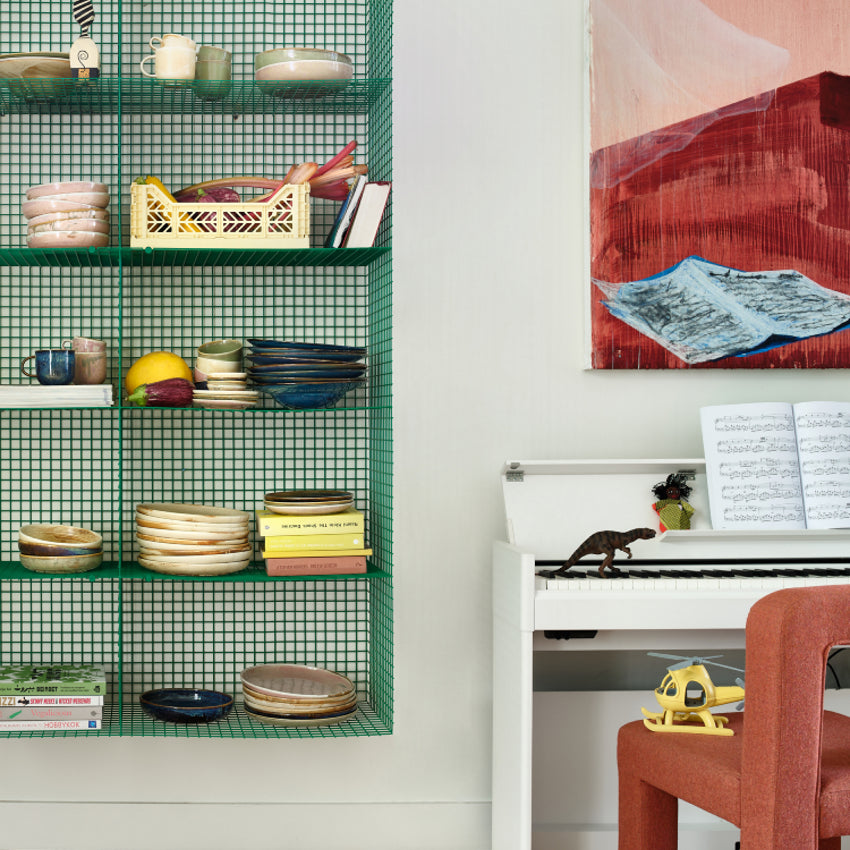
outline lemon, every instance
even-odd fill
[[[144,355],[135,361],[126,375],[125,384],[128,394],[132,394],[139,386],[173,378],[183,378],[192,382],[193,376],[191,368],[182,358],[175,354],[165,351],[156,351]]]

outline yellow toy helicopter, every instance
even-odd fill
[[[680,662],[667,668],[668,672],[655,692],[656,699],[663,709],[663,712],[651,712],[642,707],[644,723],[648,729],[658,732],[678,732],[694,734],[733,735],[733,730],[726,728],[728,717],[710,714],[709,708],[744,700],[744,681],[736,678],[737,685],[718,687],[714,685],[705,667],[706,663],[743,673],[739,668],[717,663],[714,659],[723,656],[688,657],[649,652],[651,656],[676,660]],[[741,710],[742,702],[736,708]]]

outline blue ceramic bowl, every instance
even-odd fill
[[[156,719],[169,722],[188,723],[208,722],[221,719],[229,713],[233,705],[233,696],[213,690],[178,688],[167,688],[147,691],[139,697],[140,703],[145,712]]]
[[[326,407],[336,402],[351,390],[360,385],[363,381],[348,381],[338,382],[329,381],[322,383],[268,384],[257,385],[256,389],[272,396],[277,403],[284,407],[292,409],[305,409]]]

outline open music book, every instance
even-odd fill
[[[714,529],[812,529],[850,528],[850,402],[805,402],[801,403],[756,403],[705,407],[700,410],[712,525]]]

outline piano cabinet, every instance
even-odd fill
[[[619,726],[640,716],[640,707],[654,708],[652,689],[577,690],[569,680],[535,691],[535,674],[554,653],[645,651],[726,652],[743,649],[746,615],[755,600],[784,584],[850,582],[850,543],[850,532],[800,532],[742,539],[706,528],[707,509],[687,541],[648,541],[649,548],[634,544],[634,561],[654,562],[653,569],[684,565],[689,577],[664,577],[642,588],[635,580],[584,579],[569,585],[537,577],[540,559],[564,558],[594,530],[651,524],[642,513],[605,523],[582,500],[601,480],[607,488],[615,477],[620,491],[631,495],[623,504],[635,505],[652,484],[678,468],[696,468],[696,502],[702,489],[700,461],[513,462],[503,469],[508,540],[493,543],[493,673],[492,850],[615,850],[617,843],[616,734]],[[680,846],[689,850],[732,850],[738,834],[732,826],[686,804],[680,804]],[[726,561],[759,570],[718,583],[696,575],[706,559],[714,567]],[[844,690],[830,690],[825,698],[828,708],[850,714],[850,698]],[[765,559],[794,574],[788,579],[761,573]],[[546,630],[592,633],[594,637],[546,638]],[[532,506],[532,524],[519,518],[523,501]],[[506,481],[519,466],[525,478]],[[647,510],[651,511],[650,498],[643,498]],[[624,555],[614,562],[624,566]]]

